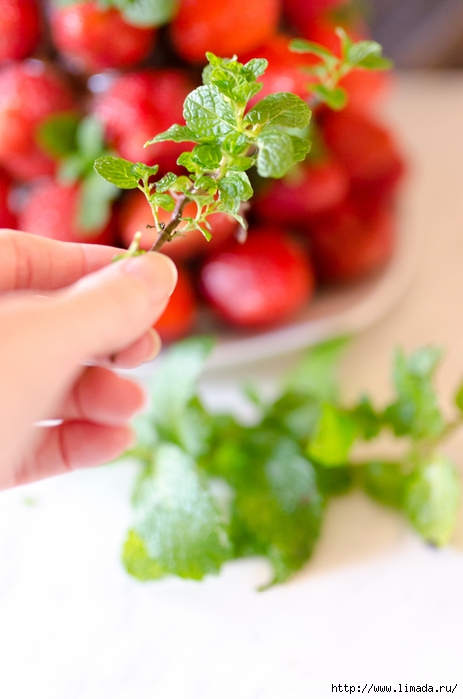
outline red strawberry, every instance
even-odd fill
[[[23,62],[7,65],[0,69],[0,163],[15,177],[21,180],[29,180],[42,175],[53,174],[55,167],[55,162],[39,146],[36,139],[40,125],[50,116],[57,113],[71,110],[73,106],[73,99],[67,85],[51,66],[36,60],[29,59]]]
[[[262,219],[288,225],[306,224],[308,219],[340,204],[347,194],[349,183],[348,178],[343,168],[334,162],[325,162],[304,165],[293,169],[284,179],[269,181],[263,190],[256,198],[254,209]]]
[[[52,180],[34,187],[30,193],[20,217],[20,223],[21,229],[40,236],[68,242],[87,242],[103,244],[113,244],[112,227],[110,222],[103,228],[87,231],[78,222],[80,198],[80,189],[78,185],[65,185]]]
[[[4,171],[0,170],[0,228],[16,228],[16,219],[10,208],[9,201],[11,186],[11,182],[9,177]]]
[[[276,31],[280,7],[280,0],[223,0],[219,3],[215,0],[182,0],[179,11],[171,26],[172,40],[177,51],[186,61],[206,63],[205,54],[208,50],[220,56],[230,56],[252,50],[262,44]]]
[[[127,67],[135,65],[147,57],[155,41],[156,29],[136,27],[127,23],[115,8],[104,9],[94,2],[83,2],[55,8],[51,16],[51,28],[53,41],[58,50],[66,57],[71,65],[79,70],[91,72],[108,68]]]
[[[404,170],[404,164],[390,131],[369,118],[350,109],[339,112],[325,111],[322,120],[322,131],[326,143],[336,158],[346,169],[355,182],[381,183],[387,182],[393,185],[399,180]]]
[[[34,50],[40,37],[40,22],[38,8],[36,0],[0,0],[0,62],[10,59],[17,60],[29,56]]]
[[[293,26],[302,34],[306,33],[307,26],[309,26],[313,19],[317,17],[324,12],[345,4],[350,0],[284,0],[284,13]]]
[[[171,342],[184,336],[190,332],[196,319],[197,311],[197,305],[195,296],[191,282],[185,269],[180,267],[177,285],[162,316],[158,320],[154,326],[160,335],[163,341]]]
[[[247,241],[243,244],[234,241],[207,259],[201,270],[200,277],[201,288],[206,298],[222,318],[234,325],[244,327],[256,327],[276,324],[294,315],[311,297],[314,287],[314,277],[311,265],[302,247],[281,229],[269,226],[251,230]]]
[[[207,253],[219,247],[234,233],[238,226],[237,221],[228,215],[221,213],[211,214],[208,220],[211,226],[212,239],[208,242],[199,230],[191,231],[184,236],[179,236],[169,243],[165,244],[162,251],[175,260],[184,260],[199,255]],[[137,191],[133,191],[127,196],[121,208],[119,221],[121,237],[124,246],[128,247],[137,231],[142,233],[140,248],[148,250],[155,241],[155,231],[147,226],[153,225],[152,213],[144,195]],[[184,215],[195,217],[196,213],[196,204],[190,202],[184,209]],[[172,214],[160,209],[159,218],[161,222],[168,223]]]
[[[174,123],[183,123],[183,102],[192,88],[190,81],[181,71],[173,69],[134,72],[123,75],[116,79],[106,92],[102,93],[96,100],[94,111],[105,127],[107,138],[117,149],[121,156],[130,160],[160,165],[161,171],[176,168],[175,162],[180,153],[188,148],[188,144],[165,142],[144,148],[144,143],[168,128]]]
[[[361,215],[353,206],[346,204],[311,223],[310,236],[312,253],[317,273],[321,280],[328,282],[349,282],[375,272],[385,264],[393,252],[395,235],[394,224],[394,217],[390,209],[384,207],[368,216]]]

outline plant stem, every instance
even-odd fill
[[[165,243],[171,240],[180,221],[183,209],[188,201],[186,194],[182,194],[178,199],[170,221],[165,228],[159,231],[158,236],[150,251],[159,251]]]

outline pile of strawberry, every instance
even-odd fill
[[[333,29],[341,24],[356,40],[368,34],[362,21],[347,0],[111,0],[73,2],[69,0],[0,0],[0,227],[20,228],[35,234],[68,241],[87,241],[127,247],[138,229],[143,232],[142,247],[148,248],[152,241],[150,209],[141,191],[120,194],[93,171],[93,159],[105,153],[115,153],[130,160],[160,165],[160,173],[183,171],[176,161],[185,146],[166,141],[144,148],[144,143],[175,123],[183,123],[182,108],[185,97],[200,81],[206,50],[225,57],[237,54],[241,62],[258,56],[270,61],[259,98],[276,91],[292,92],[310,101],[301,56],[287,50],[291,36],[303,37],[339,52],[339,39]],[[387,74],[356,70],[341,82],[350,95],[348,108],[337,113],[320,104],[313,112],[311,154],[282,180],[252,180],[256,195],[246,216],[251,226],[245,246],[236,241],[237,221],[220,212],[211,217],[213,240],[208,244],[196,230],[162,248],[180,267],[179,284],[158,327],[165,340],[175,339],[195,328],[199,304],[207,305],[216,318],[237,328],[259,328],[289,320],[305,306],[319,284],[348,283],[377,271],[388,259],[394,247],[394,194],[405,167],[390,131],[378,122],[373,113],[390,80]]]

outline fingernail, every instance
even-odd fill
[[[152,361],[156,357],[158,356],[161,350],[162,346],[162,342],[160,337],[157,331],[153,329],[149,331],[152,338],[153,343],[153,347],[152,351],[145,361],[146,362]]]
[[[178,276],[175,265],[170,258],[159,253],[152,252],[140,256],[123,261],[122,268],[125,273],[130,275],[143,282],[153,302],[162,300],[171,295],[176,285]]]

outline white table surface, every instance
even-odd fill
[[[443,552],[423,546],[397,515],[379,507],[357,492],[333,502],[328,509],[323,534],[313,560],[290,582],[262,594],[254,591],[269,575],[265,562],[255,559],[228,564],[220,575],[199,583],[171,579],[143,585],[127,576],[119,563],[120,547],[130,520],[129,494],[134,473],[134,465],[127,463],[69,475],[0,494],[0,698],[7,699],[322,699],[333,696],[331,684],[350,685],[357,690],[384,683],[405,694],[405,685],[458,685],[452,696],[463,697],[463,515],[451,546]],[[392,349],[399,344],[410,350],[426,343],[437,343],[449,348],[438,382],[447,399],[463,372],[463,75],[403,76],[386,111],[413,163],[405,200],[402,224],[420,233],[423,243],[418,273],[410,292],[386,318],[354,339],[342,366],[346,398],[368,389],[380,400],[389,394],[388,378]],[[295,357],[286,357],[209,375],[204,389],[212,404],[236,405],[236,385],[252,376],[270,387]],[[449,443],[447,453],[463,466],[463,436]]]

